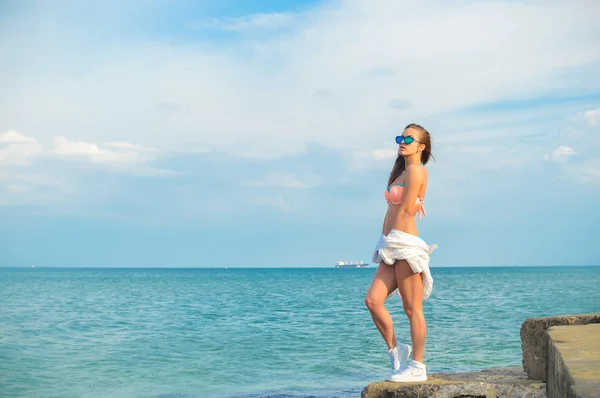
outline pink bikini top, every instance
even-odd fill
[[[392,202],[390,203],[397,205],[401,203],[403,192],[405,184],[393,184],[384,191],[384,197],[388,203]],[[420,205],[417,211],[418,217],[420,221],[422,216],[426,216],[424,205],[424,199],[417,196],[416,204]]]

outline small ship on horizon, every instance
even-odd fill
[[[356,261],[356,262],[351,261],[349,262],[341,261],[341,260],[336,263],[335,267],[338,268],[368,268],[370,263],[366,263],[361,260],[360,262]]]

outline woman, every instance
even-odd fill
[[[433,282],[429,269],[429,255],[438,246],[426,244],[418,235],[415,216],[425,215],[424,202],[428,176],[425,166],[431,156],[431,141],[429,133],[421,126],[411,123],[396,140],[399,145],[399,153],[392,169],[384,196],[388,203],[388,208],[384,220],[382,233],[373,255],[373,261],[380,263],[365,298],[365,304],[369,310],[373,320],[388,347],[388,352],[392,369],[389,380],[401,382],[427,381],[426,368],[423,360],[426,335],[426,326],[421,302],[428,298],[432,289]],[[412,346],[407,344],[398,344],[395,336],[392,319],[384,304],[385,300],[398,288],[404,310],[409,320]],[[412,361],[407,361],[412,350]]]

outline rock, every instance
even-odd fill
[[[600,323],[574,326],[556,326],[548,329],[548,373],[547,394],[548,398],[584,398],[600,397]]]
[[[546,382],[547,372],[547,362],[546,358],[547,354],[547,329],[552,326],[573,325],[582,325],[594,323],[600,323],[600,313],[594,314],[587,314],[564,316],[556,316],[537,318],[529,318],[524,321],[521,326],[520,333],[522,344],[523,366],[529,378]]]
[[[466,373],[443,373],[429,374],[427,382],[417,383],[397,383],[386,381],[372,383],[362,391],[361,398],[426,398],[430,397],[443,398],[489,398],[493,397],[528,398],[546,398],[546,387],[543,382],[528,379],[527,375],[521,367],[516,368],[505,368],[489,369],[478,372]]]

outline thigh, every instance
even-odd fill
[[[386,298],[397,288],[395,272],[394,271],[394,266],[386,264],[382,261],[377,269],[367,294],[367,298],[380,302],[385,302]]]
[[[413,272],[409,264],[404,260],[399,260],[395,262],[394,267],[397,285],[402,299],[403,305],[418,309],[422,307],[423,283],[421,274]]]

